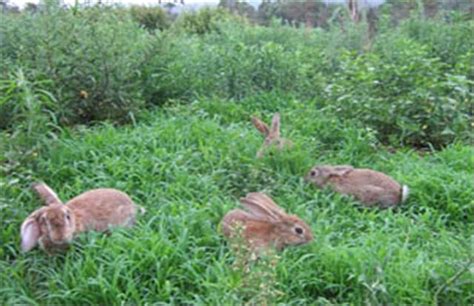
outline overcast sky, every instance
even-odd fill
[[[147,5],[154,5],[158,3],[158,0],[103,0],[103,2],[108,3],[120,3],[124,4]],[[185,4],[206,5],[206,4],[211,5],[217,5],[219,2],[219,0],[184,0]],[[29,2],[38,4],[39,0],[9,0],[8,2],[11,4],[15,4],[22,7]],[[358,0],[362,3],[370,3],[374,5],[378,5],[384,2],[384,0]],[[323,0],[321,1],[336,3],[342,3],[347,0]],[[72,5],[75,3],[75,0],[63,0],[65,4]],[[262,1],[259,0],[251,0],[246,2],[251,2],[252,4],[257,5]],[[90,0],[91,3],[97,2],[97,0]],[[84,2],[84,0],[79,0],[79,3]],[[167,2],[166,0],[161,1],[163,2]],[[172,2],[174,1],[167,1]]]
[[[108,3],[120,3],[127,4],[148,5],[153,5],[158,3],[158,0],[103,0],[103,2]],[[184,0],[185,4],[201,4],[206,5],[204,4],[217,5],[219,2],[219,0]],[[17,5],[22,6],[26,3],[30,2],[31,3],[38,3],[40,0],[9,0],[8,3]],[[73,5],[75,2],[75,0],[63,0],[63,2],[69,5]],[[97,2],[97,0],[90,0],[91,3]],[[79,0],[79,3],[86,2],[83,0]],[[174,2],[172,1],[168,1],[164,0],[161,2]]]

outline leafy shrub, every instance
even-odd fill
[[[30,81],[27,73],[20,69],[8,75],[8,79],[0,80],[0,129],[5,129],[9,132],[0,133],[0,173],[9,173],[17,170],[21,166],[35,158],[43,140],[50,136],[53,127],[54,119],[53,111],[57,102],[54,96],[43,88],[49,88],[50,80],[40,80]]]
[[[0,48],[4,60],[0,66],[5,75],[21,66],[28,71],[30,80],[51,79],[48,89],[57,99],[54,112],[63,124],[110,119],[122,121],[145,105],[162,105],[173,99],[189,103],[199,97],[223,98],[238,101],[268,93],[278,94],[306,101],[317,101],[317,106],[327,106],[342,118],[356,118],[376,132],[380,140],[391,145],[444,146],[457,139],[468,140],[472,109],[472,61],[474,57],[469,40],[465,39],[474,25],[471,21],[457,21],[450,24],[438,19],[430,20],[410,18],[398,28],[381,26],[378,35],[369,40],[366,23],[353,24],[345,19],[344,14],[336,12],[328,30],[291,28],[275,21],[268,27],[255,26],[223,9],[207,9],[181,15],[170,29],[157,32],[153,35],[137,26],[133,19],[150,30],[161,25],[163,15],[160,9],[133,7],[129,14],[117,9],[81,9],[72,11],[50,10],[35,15],[5,16],[8,20],[0,25],[0,34],[4,42]],[[436,33],[438,27],[442,34]]]
[[[16,72],[11,74],[7,80],[0,80],[0,91],[1,95],[0,102],[0,129],[13,129],[17,132],[23,131],[30,135],[40,132],[46,125],[50,119],[46,113],[46,109],[53,109],[56,99],[48,92],[42,88],[48,87],[50,80],[36,81],[30,82],[27,77],[21,69]]]
[[[440,58],[442,62],[454,65],[459,59],[463,55],[472,50],[472,44],[467,43],[466,38],[471,36],[474,31],[474,21],[460,21],[451,23],[441,21],[438,19],[430,19],[410,18],[402,24],[399,30],[401,34],[416,41],[426,45],[431,56]]]
[[[70,11],[58,10],[51,10],[46,13],[33,15],[23,14],[15,18],[7,16],[0,29],[0,34],[7,43],[2,45],[1,51],[7,60],[0,65],[1,70],[6,72],[17,67],[25,67],[31,71],[34,78],[42,79],[46,77],[52,80],[49,90],[56,96],[58,103],[57,111],[62,122],[74,123],[108,119],[126,120],[129,113],[138,110],[142,104],[141,89],[139,82],[140,70],[145,58],[148,42],[147,32],[137,27],[130,17],[117,15],[109,10],[89,9],[76,14]]]
[[[342,69],[336,76],[336,80],[327,92],[328,104],[332,105],[337,113],[346,118],[357,118],[377,130],[382,141],[398,145],[407,144],[419,147],[431,144],[438,147],[451,142],[457,137],[468,139],[470,127],[469,123],[472,119],[473,95],[469,88],[474,84],[463,75],[453,75],[446,71],[446,65],[437,58],[431,57],[427,47],[411,40],[397,37],[386,37],[379,40],[373,52],[359,56],[348,53],[342,60]]]
[[[133,19],[146,29],[150,31],[159,30],[164,30],[170,26],[170,22],[169,18],[166,13],[162,8],[155,6],[156,7],[137,6],[135,5],[130,8],[130,13]]]
[[[197,96],[214,96],[239,100],[252,95],[270,91],[300,93],[306,97],[311,97],[322,89],[320,72],[327,68],[320,68],[327,63],[316,49],[306,47],[297,44],[298,39],[303,40],[303,33],[299,31],[295,33],[292,29],[281,27],[277,29],[258,27],[238,27],[235,22],[223,22],[219,24],[220,32],[213,32],[203,36],[197,36],[184,33],[176,34],[166,34],[160,37],[159,47],[147,69],[146,75],[151,76],[147,80],[147,100],[155,104],[159,104],[170,98],[190,100]]]
[[[205,8],[195,12],[185,13],[181,14],[174,25],[174,29],[179,31],[183,31],[187,33],[194,34],[202,35],[208,33],[215,32],[219,32],[219,23],[223,21],[232,21],[240,23],[242,26],[245,22],[245,19],[243,17],[235,16],[225,9],[221,8],[214,9],[212,8]]]

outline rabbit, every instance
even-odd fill
[[[114,226],[131,227],[135,222],[137,207],[144,213],[144,209],[135,205],[128,195],[116,189],[103,188],[90,190],[75,197],[64,204],[50,187],[43,183],[38,183],[31,186],[46,206],[35,211],[26,218],[21,226],[21,248],[23,252],[27,252],[33,249],[38,243],[41,248],[49,253],[59,250],[67,249],[73,238],[80,233],[91,230],[103,232]]]
[[[264,135],[265,139],[261,149],[257,153],[257,158],[261,158],[264,154],[266,149],[272,146],[274,146],[280,150],[286,147],[291,147],[293,143],[289,140],[280,137],[280,113],[275,113],[272,120],[271,128],[257,117],[253,116],[251,120],[253,124],[257,129],[259,131]]]
[[[287,214],[269,197],[262,193],[257,192],[247,194],[245,198],[239,200],[246,210],[235,209],[227,213],[223,218],[221,222],[222,232],[226,238],[233,238],[238,235],[239,225],[242,230],[242,237],[251,251],[258,254],[271,248],[281,251],[288,246],[294,246],[308,243],[313,240],[313,235],[311,229],[306,223],[296,216]]]
[[[326,186],[330,186],[332,190],[347,195],[351,195],[367,206],[373,206],[378,204],[382,208],[392,207],[405,202],[409,194],[409,188],[405,185],[401,185],[393,179],[383,173],[368,169],[356,169],[349,165],[339,165],[335,166],[325,165],[319,165],[313,167],[306,176],[305,180],[311,182],[317,187],[322,188]]]

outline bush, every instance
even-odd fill
[[[387,36],[381,38],[376,44],[373,52],[361,55],[347,53],[342,59],[342,70],[336,75],[334,84],[327,91],[328,106],[330,104],[341,117],[356,118],[378,131],[380,140],[397,145],[410,145],[418,147],[431,145],[438,147],[451,143],[456,138],[468,139],[470,128],[469,123],[472,119],[473,93],[469,90],[473,83],[463,75],[453,74],[439,58],[431,57],[427,46],[402,37]]]
[[[126,121],[130,113],[138,110],[142,104],[142,91],[139,81],[140,71],[145,59],[149,40],[146,31],[139,29],[129,17],[116,14],[109,10],[90,9],[77,12],[56,9],[40,14],[30,15],[26,14],[16,17],[6,16],[0,30],[0,34],[6,43],[1,45],[1,53],[7,59],[0,64],[0,68],[4,73],[22,67],[29,70],[33,79],[49,78],[52,82],[49,89],[58,100],[57,110],[62,123],[87,122],[108,119]]]
[[[149,31],[167,27],[163,12],[158,8],[132,7],[129,14],[123,9],[81,9],[70,11],[51,9],[33,15],[5,16],[8,20],[0,25],[0,34],[4,42],[0,48],[4,60],[0,65],[4,75],[23,67],[31,80],[51,79],[47,89],[56,97],[55,113],[62,123],[77,123],[111,119],[117,122],[123,121],[145,105],[162,105],[173,99],[188,103],[199,97],[213,97],[240,101],[267,93],[287,96],[306,101],[317,101],[317,106],[327,106],[342,118],[356,118],[363,124],[377,132],[379,140],[392,145],[432,146],[442,147],[458,139],[469,140],[470,121],[472,117],[472,63],[474,57],[469,40],[465,39],[473,28],[472,21],[459,20],[450,24],[439,19],[429,20],[410,18],[397,28],[381,26],[378,34],[369,40],[365,22],[354,25],[339,12],[327,30],[291,28],[275,21],[268,27],[249,25],[246,20],[223,9],[204,9],[197,12],[181,14],[171,28],[151,34]],[[137,22],[148,30],[138,27]]]
[[[472,44],[467,43],[466,38],[471,36],[474,31],[474,21],[460,21],[451,23],[442,21],[438,19],[430,19],[410,18],[401,25],[400,32],[407,37],[412,39],[428,47],[428,51],[432,57],[439,57],[441,61],[450,65],[455,65],[463,55],[472,50]]]
[[[14,73],[11,73],[6,80],[0,80],[0,129],[8,129],[7,133],[0,133],[0,173],[11,173],[19,167],[35,158],[43,140],[50,136],[53,129],[54,119],[54,111],[57,101],[51,93],[45,90],[50,84],[50,80],[42,80],[30,81],[27,73],[20,69]]]
[[[201,35],[213,32],[219,32],[219,23],[223,21],[232,21],[237,22],[242,25],[246,23],[245,18],[233,15],[228,11],[226,9],[220,8],[215,9],[211,8],[205,8],[196,12],[184,13],[179,16],[173,28],[178,31],[183,31],[187,33]]]
[[[54,97],[48,92],[41,88],[47,87],[51,81],[47,80],[30,82],[24,72],[21,69],[16,72],[10,74],[8,80],[0,80],[0,129],[14,129],[17,131],[23,131],[29,134],[35,133],[40,129],[46,125],[49,120],[46,114],[46,109],[53,109],[56,101]]]
[[[318,69],[327,63],[314,48],[306,48],[296,42],[304,40],[303,32],[280,26],[276,28],[250,27],[240,27],[234,22],[221,22],[219,26],[219,32],[213,32],[203,36],[190,35],[186,33],[172,34],[166,34],[161,37],[160,47],[155,54],[146,74],[153,77],[148,78],[147,87],[148,92],[147,101],[151,101],[155,104],[159,104],[171,98],[176,99],[192,100],[197,96],[214,96],[239,100],[253,95],[271,91],[280,92],[288,92],[307,97],[311,97],[323,87],[315,80],[321,80]]]
[[[156,30],[163,30],[167,29],[170,25],[170,20],[166,13],[162,8],[158,7],[154,7],[138,6],[135,5],[130,8],[130,13],[133,19],[146,29],[152,32]]]

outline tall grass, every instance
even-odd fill
[[[473,206],[472,163],[466,163],[474,153],[471,147],[454,144],[441,152],[421,157],[416,151],[406,150],[390,153],[378,146],[371,131],[308,104],[303,105],[272,97],[260,106],[254,102],[236,104],[214,101],[204,101],[151,113],[138,126],[117,128],[107,125],[85,130],[64,130],[57,140],[49,143],[34,164],[34,171],[27,169],[18,170],[14,176],[2,178],[2,230],[0,299],[2,303],[92,304],[155,303],[239,304],[251,301],[298,304],[319,303],[428,304],[432,303],[466,305],[473,301],[471,272],[467,271],[451,282],[451,278],[464,269],[472,254]],[[34,180],[46,180],[65,200],[89,188],[108,186],[126,191],[138,203],[148,209],[133,230],[119,230],[108,236],[92,233],[82,235],[65,256],[51,257],[39,251],[21,255],[18,248],[20,223],[39,203],[27,186]],[[253,269],[250,276],[233,266],[234,255],[220,234],[218,223],[226,211],[238,206],[237,199],[248,191],[267,191],[287,210],[303,217],[312,226],[316,240],[307,246],[287,249],[273,266],[263,262]],[[401,209],[380,211],[363,209],[354,200],[342,197],[327,190],[317,190],[303,182],[302,177],[314,163],[350,163],[383,171],[411,187],[413,195]],[[249,122],[250,115],[257,113],[266,118],[271,116],[273,106],[282,112],[283,133],[295,141],[295,149],[259,160],[254,158],[263,140]],[[259,275],[267,275],[264,291],[248,286],[249,282],[260,287]]]

